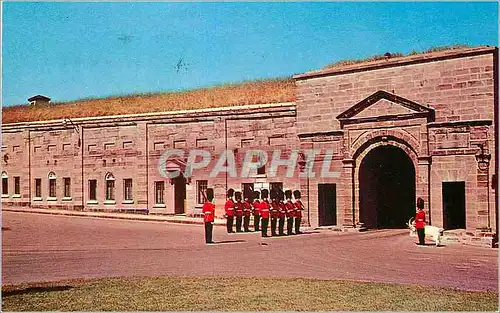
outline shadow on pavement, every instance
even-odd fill
[[[1,296],[10,296],[24,294],[36,293],[47,292],[60,291],[64,291],[69,290],[73,288],[72,286],[51,286],[49,287],[30,287],[23,289],[7,291],[3,291]]]
[[[222,241],[216,241],[215,244],[222,244],[231,243],[246,242],[245,240],[224,240]]]

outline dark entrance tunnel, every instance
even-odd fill
[[[410,217],[415,216],[415,171],[413,163],[407,154],[400,148],[388,145],[378,147],[369,152],[364,158],[361,163],[359,172],[360,204],[359,220],[368,228],[407,228],[406,224]]]

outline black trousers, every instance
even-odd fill
[[[227,216],[227,233],[232,233],[233,231],[233,226],[234,216]]]
[[[277,218],[271,218],[271,232],[272,236],[276,236],[277,235],[276,231],[277,225]]]
[[[285,218],[279,218],[279,234],[280,236],[284,235],[284,230]]]
[[[250,216],[244,216],[243,220],[244,230],[245,232],[249,232],[250,230],[249,231],[250,220]]]
[[[262,225],[261,229],[262,235],[263,237],[267,237],[268,236],[267,231],[269,220],[269,218],[262,218]]]
[[[300,227],[301,219],[300,217],[296,217],[295,220],[295,233],[298,234],[300,233]]]
[[[418,236],[419,240],[419,244],[422,245],[426,244],[425,243],[425,228],[418,228],[417,231]]]
[[[236,216],[236,231],[238,232],[242,232],[242,223],[243,217],[241,216]]]
[[[254,229],[255,231],[259,231],[260,229],[260,215],[254,215]]]
[[[288,235],[292,235],[293,234],[292,230],[293,232],[293,217],[288,217],[287,220],[287,233]]]
[[[212,236],[213,226],[212,222],[205,222],[205,237],[206,243],[212,243]]]

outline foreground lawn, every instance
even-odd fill
[[[449,289],[387,284],[327,280],[268,278],[208,278],[160,277],[158,278],[113,278],[45,283],[2,287],[2,311],[9,311],[334,311],[338,310],[401,311],[496,311],[498,307],[498,294],[493,292],[468,292]]]

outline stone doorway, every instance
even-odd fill
[[[359,171],[359,220],[367,228],[407,228],[406,224],[410,217],[415,216],[415,169],[412,161],[408,155],[401,149],[395,146],[387,145],[380,146],[370,151],[364,158],[361,163]]]
[[[186,197],[186,180],[184,176],[183,176],[181,172],[180,175],[174,179],[173,183],[174,187],[174,202],[175,214],[184,214],[185,212],[184,204]]]

